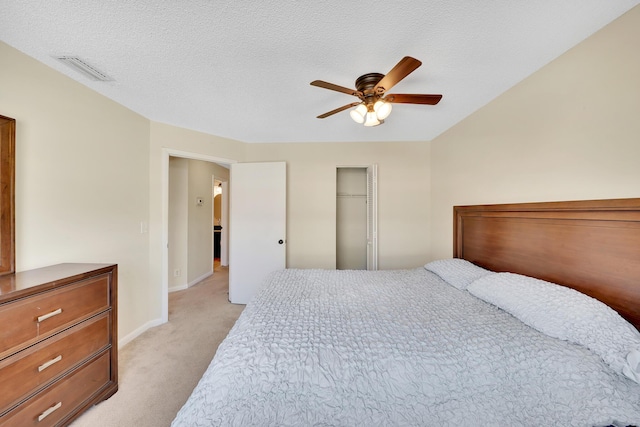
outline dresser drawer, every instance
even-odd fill
[[[39,294],[33,297],[7,303],[0,307],[0,358],[26,347],[71,325],[107,309],[109,305],[109,274],[104,274],[99,276],[87,279],[65,287]]]
[[[0,419],[0,424],[4,427],[25,427],[32,426],[43,427],[54,426],[73,412],[96,393],[110,382],[110,360],[109,351],[98,358],[49,387]]]
[[[48,383],[66,371],[104,349],[110,344],[110,312],[106,312],[43,341],[0,362],[0,413],[8,409],[42,386]]]

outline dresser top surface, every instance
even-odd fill
[[[115,268],[115,264],[77,263],[65,263],[1,276],[0,277],[0,303],[5,302],[57,287],[71,282],[107,272]]]

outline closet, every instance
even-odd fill
[[[368,167],[338,167],[336,179],[336,269],[371,270],[377,269],[377,177],[375,165]]]

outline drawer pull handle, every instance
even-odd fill
[[[38,317],[37,319],[38,323],[39,323],[47,319],[60,314],[62,313],[62,309],[60,308],[56,310],[44,315]]]
[[[46,362],[38,367],[38,371],[41,372],[49,367],[54,364],[62,360],[62,355],[58,355],[57,357]]]
[[[62,402],[58,402],[58,403],[54,405],[46,410],[41,414],[38,417],[38,422],[42,421],[44,419],[49,415],[58,409],[62,406]]]

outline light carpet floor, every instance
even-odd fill
[[[228,302],[228,268],[217,268],[212,276],[186,290],[170,293],[169,298],[169,322],[146,331],[119,351],[119,391],[109,399],[91,408],[72,423],[71,427],[159,427],[168,426],[189,396],[213,357],[220,342],[224,339],[243,309],[244,305],[235,305]]]

